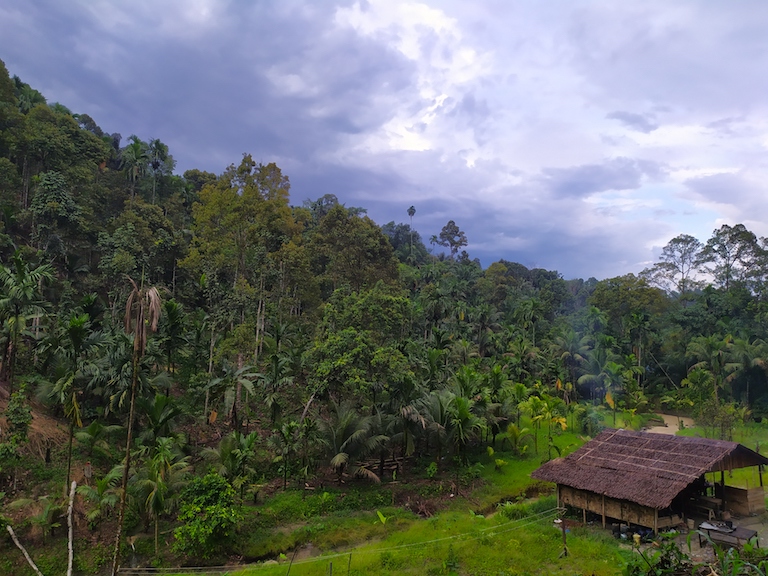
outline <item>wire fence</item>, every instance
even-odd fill
[[[555,518],[563,509],[553,508],[548,510],[493,526],[490,526],[477,530],[430,540],[381,548],[356,549],[349,551],[309,558],[291,562],[291,566],[298,566],[315,563],[331,561],[338,558],[348,558],[352,554],[359,556],[371,554],[379,554],[451,541],[470,541],[491,538],[517,531],[531,525]],[[261,563],[220,566],[172,568],[120,568],[118,572],[119,576],[170,576],[191,574],[197,576],[218,575],[244,571],[257,571],[261,568],[270,568],[274,566]]]

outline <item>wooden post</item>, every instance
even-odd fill
[[[601,506],[602,518],[602,527],[605,528],[606,526],[605,505],[605,497],[606,496],[602,495],[602,502]]]
[[[724,476],[724,470],[721,470],[721,479],[722,501],[722,505],[721,510],[724,511],[726,510],[725,487]]]
[[[564,520],[561,518],[555,519],[555,523],[559,525],[562,531],[563,550],[560,556],[560,558],[568,556],[568,553],[566,537],[566,528]]]
[[[556,485],[556,489],[557,507],[560,508],[561,506],[561,502],[560,485],[558,484]],[[761,484],[762,486],[762,481]]]
[[[654,509],[654,525],[653,527],[654,531],[654,535],[658,535],[658,509]]]
[[[583,508],[583,524],[586,525],[586,508]]]

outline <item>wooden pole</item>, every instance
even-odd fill
[[[658,509],[654,509],[654,535],[658,535]]]
[[[603,494],[602,497],[601,509],[602,517],[602,527],[605,528],[606,526],[605,504],[605,497]]]

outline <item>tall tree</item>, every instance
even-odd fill
[[[459,249],[467,245],[468,243],[466,235],[456,224],[453,220],[449,220],[447,224],[442,229],[438,236],[432,236],[431,243],[439,245],[444,247],[449,248],[451,256],[454,259]]]
[[[717,284],[728,291],[734,281],[745,281],[749,276],[754,262],[760,251],[756,236],[741,223],[734,226],[724,225],[714,231],[712,236],[701,251],[698,261],[707,271],[713,275]]]
[[[125,512],[128,479],[130,474],[131,450],[133,439],[133,428],[135,417],[136,395],[139,377],[139,363],[146,350],[149,333],[157,330],[159,320],[162,308],[162,302],[157,288],[151,286],[137,285],[135,280],[128,278],[132,288],[127,300],[124,319],[125,332],[133,335],[133,349],[131,393],[128,420],[125,459],[123,471],[121,497],[112,566],[112,576],[116,576],[118,570],[119,556]]]
[[[21,339],[25,333],[27,322],[42,315],[45,309],[45,301],[41,293],[43,284],[53,278],[53,268],[48,264],[43,264],[33,267],[25,261],[20,252],[16,251],[10,259],[10,266],[0,266],[0,285],[2,289],[0,296],[0,310],[4,318],[6,331],[9,335],[3,357],[3,367],[9,386],[9,391],[13,391],[16,358]]]

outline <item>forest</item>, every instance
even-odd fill
[[[165,566],[264,558],[290,551],[290,546],[247,552],[240,525],[253,520],[257,504],[276,492],[335,496],[337,487],[360,487],[361,508],[384,509],[376,489],[409,477],[443,478],[459,491],[482,457],[498,468],[558,456],[580,437],[657,412],[691,415],[713,438],[730,439],[736,426],[768,417],[768,242],[741,225],[723,225],[702,241],[683,233],[667,243],[654,267],[610,279],[564,279],[560,273],[501,260],[485,268],[467,252],[468,238],[453,219],[426,241],[413,227],[418,207],[403,206],[403,222],[378,225],[362,207],[348,207],[332,195],[292,203],[289,177],[276,164],[258,164],[247,153],[217,174],[193,169],[177,175],[171,149],[158,139],[106,132],[86,113],[74,113],[9,73],[0,60],[0,524],[12,526],[31,551],[63,541],[71,481],[76,480],[80,538],[104,552],[98,566],[115,568],[129,555],[135,533],[149,534],[146,554]],[[2,556],[19,556],[0,570],[25,569],[24,559],[6,537]],[[436,512],[422,501],[421,517]]]

